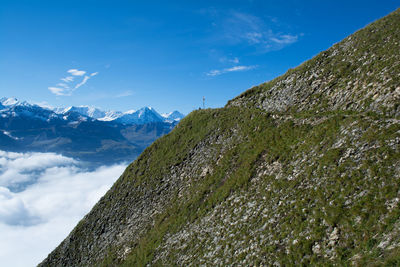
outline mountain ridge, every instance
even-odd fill
[[[120,122],[117,118],[110,120],[95,119],[104,114],[93,108],[87,107],[72,107],[53,110],[25,102],[21,102],[13,98],[1,98],[0,104],[0,149],[5,151],[22,152],[51,152],[58,153],[97,165],[108,165],[132,160],[139,155],[142,150],[149,145],[157,138],[167,133],[176,125],[177,121],[171,121],[167,118],[163,119],[155,113],[156,120],[150,116],[141,116],[136,120]]]
[[[154,122],[171,122],[170,116],[173,115],[174,117],[173,121],[178,121],[184,117],[185,115],[177,111],[170,112],[168,116],[162,116],[154,109],[150,107],[144,107],[136,111],[130,110],[126,112],[114,111],[104,111],[100,109],[93,106],[87,106],[83,105],[79,106],[71,106],[64,108],[57,108],[43,107],[39,105],[29,103],[25,101],[21,102],[14,98],[8,98],[4,97],[0,99],[0,111],[7,109],[11,109],[20,106],[33,108],[37,109],[42,109],[46,111],[52,111],[57,114],[62,115],[73,113],[77,113],[86,117],[102,121],[117,121],[123,116],[134,117],[137,119],[122,119],[119,121],[128,124],[142,124]],[[144,112],[148,114],[148,118],[144,117],[140,114]]]
[[[251,89],[232,100],[223,108],[198,110],[189,114],[167,135],[155,141],[125,171],[113,186],[66,238],[39,266],[85,266],[89,265],[112,266],[169,266],[178,265],[185,266],[260,265],[264,266],[345,265],[396,266],[400,264],[400,127],[398,98],[400,55],[400,9],[371,24],[298,67],[271,81]],[[353,45],[364,57],[353,56],[354,50],[347,40],[357,40]]]

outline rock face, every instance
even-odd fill
[[[254,265],[268,266],[329,265],[400,265],[400,120],[399,116],[400,68],[400,9],[391,14],[359,31],[297,68],[274,80],[251,89],[231,101],[222,109],[194,111],[186,117],[167,135],[159,139],[146,149],[137,160],[130,165],[110,190],[81,221],[64,241],[42,262],[40,266],[110,266],[117,265],[132,266],[161,265],[197,266]]]

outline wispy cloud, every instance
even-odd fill
[[[52,93],[58,96],[65,96],[70,95],[69,92],[69,90],[64,89],[66,88],[52,87],[48,87],[48,90]]]
[[[69,69],[71,70],[66,71],[72,75],[77,76],[82,76],[87,73],[86,72],[86,71],[75,69]]]
[[[133,95],[133,92],[130,90],[126,90],[128,91],[125,91],[121,93],[114,96],[114,98],[118,98],[125,97]]]
[[[72,82],[74,79],[74,77],[70,76],[68,76],[64,78],[61,78],[62,81],[67,82]]]
[[[67,76],[63,78],[59,79],[64,82],[58,83],[54,86],[48,87],[48,90],[52,93],[58,96],[71,96],[74,91],[85,84],[86,84],[89,79],[99,74],[97,73],[99,72],[94,72],[90,74],[86,75],[85,75],[87,72],[83,70],[74,69],[70,69],[66,72],[71,76]],[[84,76],[80,82],[75,81],[75,78],[79,78],[80,76]]]
[[[220,70],[212,70],[208,72],[205,74],[208,76],[216,76],[222,74],[222,71]]]
[[[282,48],[287,45],[294,43],[298,40],[298,35],[286,33],[276,32],[272,30],[271,26],[268,26],[266,22],[258,17],[248,14],[237,12],[232,12],[232,16],[228,20],[233,26],[229,32],[229,37],[239,42],[246,42],[250,45],[256,46],[266,52],[270,50],[277,50]]]
[[[257,66],[235,66],[230,68],[224,69],[227,71],[225,72],[241,71],[254,69]]]
[[[259,32],[249,32],[244,35],[244,36],[250,44],[259,44],[263,42],[263,38],[264,38],[263,34]]]
[[[231,58],[223,56],[224,57],[220,57],[219,60],[222,63],[230,63],[237,64],[241,61],[238,60],[240,59],[236,57]]]
[[[0,231],[1,235],[0,244],[0,258],[4,266],[35,266],[42,260],[62,241],[78,222],[86,214],[122,173],[126,165],[104,166],[90,171],[80,166],[78,162],[70,158],[52,153],[15,153],[0,151]],[[15,257],[23,253],[24,257]],[[22,189],[16,185],[23,185]]]
[[[229,60],[229,62],[236,64],[240,63],[239,62],[239,60],[236,56],[235,58]]]
[[[90,78],[90,76],[85,76],[82,81],[75,86],[74,89],[77,89],[86,83]]]
[[[65,83],[59,83],[55,86],[60,86],[64,88],[67,88],[68,90],[69,86]]]
[[[240,65],[242,66],[236,66],[228,68],[226,68],[219,70],[212,70],[206,73],[207,76],[217,76],[222,74],[231,72],[246,71],[251,70],[257,68],[257,66],[256,65],[246,66]]]
[[[246,13],[234,11],[224,12],[226,11],[217,11],[214,9],[207,14],[213,19],[214,36],[213,41],[222,41],[229,45],[244,45],[255,48],[258,52],[265,53],[269,51],[282,49],[282,48],[298,41],[298,37],[302,35],[298,33],[291,33],[285,32],[285,27],[278,23],[274,17],[274,19],[270,18],[265,19]]]
[[[272,41],[278,44],[290,44],[298,41],[298,36],[296,35],[291,35],[285,34],[287,35],[276,36],[278,37],[272,37],[271,40]]]

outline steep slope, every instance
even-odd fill
[[[223,109],[193,111],[169,134],[159,139],[146,149],[137,160],[130,165],[110,190],[81,221],[64,241],[42,262],[41,266],[125,265],[130,266],[159,265],[163,266],[232,265],[323,265],[400,264],[400,123],[399,119],[400,9],[359,31],[316,57],[281,77],[252,89],[228,103]]]

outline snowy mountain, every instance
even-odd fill
[[[160,114],[156,112],[153,108],[149,107],[145,107],[143,108],[142,108],[137,111],[130,111],[123,113],[120,117],[115,120],[118,122],[124,124],[142,124],[156,122],[164,122],[165,120]]]
[[[97,108],[88,106],[82,106],[74,107],[76,106],[71,106],[64,109],[60,112],[58,113],[63,114],[64,114],[72,112],[76,112],[81,114],[82,115],[96,119],[102,118],[106,116],[106,113],[103,111]]]
[[[87,161],[96,164],[111,164],[126,160],[131,161],[156,139],[172,130],[177,121],[163,117],[152,108],[147,107],[136,110],[131,110],[126,112],[110,111],[105,112],[97,108],[85,106],[62,108],[50,108],[19,101],[13,98],[0,98],[0,150],[19,152],[51,152],[60,153],[67,156]]]
[[[114,121],[118,123],[127,124],[143,124],[155,122],[167,122],[171,123],[175,121],[178,121],[184,117],[184,115],[178,111],[174,111],[169,113],[160,115],[154,108],[150,107],[144,107],[138,110],[129,110],[125,112],[115,111],[104,111],[100,109],[94,107],[88,106],[71,106],[66,108],[57,108],[53,109],[55,113],[64,115],[73,113],[78,113],[84,116],[101,121]]]
[[[154,108],[148,107],[144,107],[138,110],[130,110],[125,112],[115,111],[104,111],[98,108],[90,106],[72,106],[64,108],[60,107],[54,108],[48,108],[26,102],[21,102],[14,98],[0,98],[0,113],[2,117],[11,116],[29,116],[41,118],[43,120],[49,120],[57,118],[69,121],[82,121],[93,120],[113,122],[127,125],[136,124],[143,124],[157,122],[166,122],[168,123],[177,122],[185,116],[177,110],[169,113],[160,115]]]
[[[165,113],[161,115],[166,121],[170,121],[171,122],[175,121],[179,121],[183,118],[184,118],[185,115],[181,113],[180,112],[175,110],[175,111],[169,113]]]
[[[3,106],[12,106],[20,103],[17,99],[13,98],[1,98],[0,101]]]
[[[98,118],[98,120],[103,121],[112,121],[118,118],[123,115],[123,113],[119,111],[106,111],[105,114],[106,115],[101,118]]]
[[[31,104],[25,101],[21,102],[14,98],[0,98],[0,114],[2,118],[13,117],[23,117],[34,118],[39,119],[43,121],[49,121],[60,117],[52,111],[41,107],[37,105]]]

